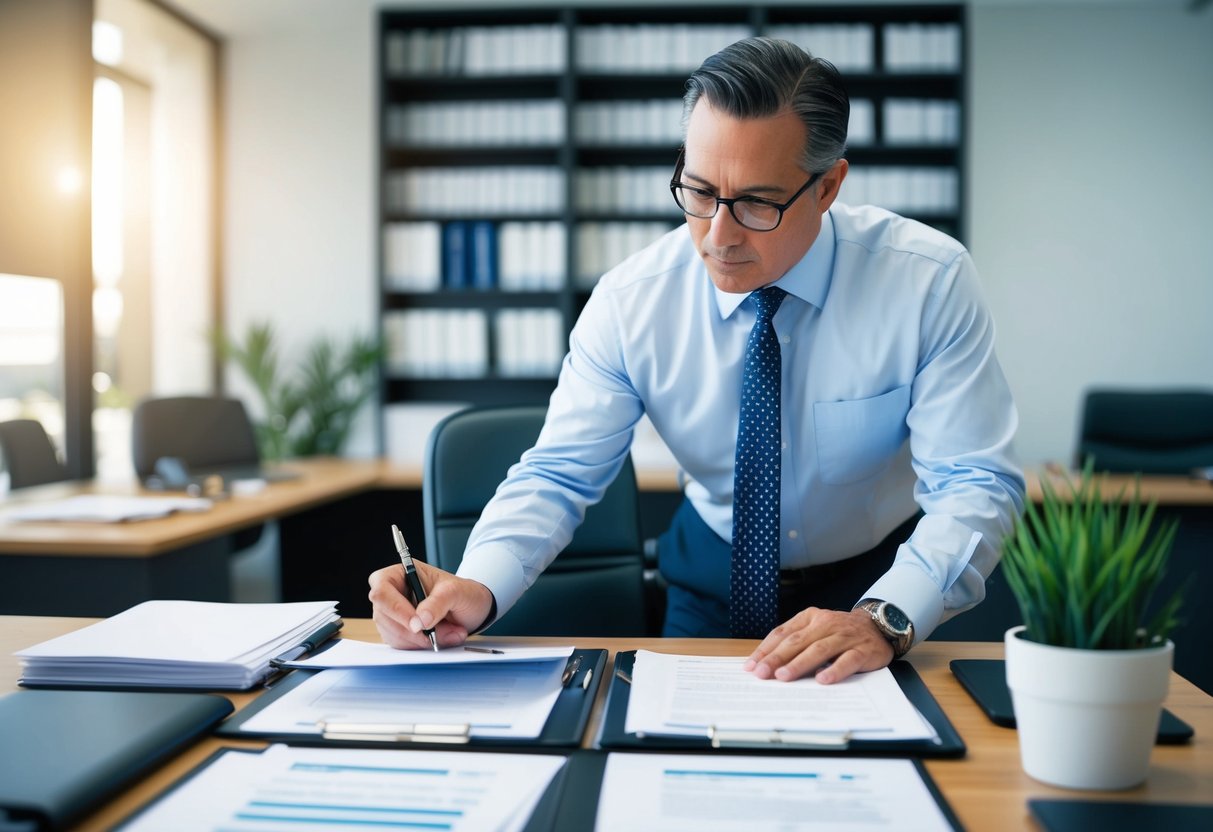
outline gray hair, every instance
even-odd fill
[[[807,139],[800,166],[809,174],[823,172],[844,155],[849,118],[849,98],[837,69],[829,61],[814,57],[791,42],[765,37],[751,37],[734,43],[707,58],[686,82],[682,126],[684,139],[692,110],[701,97],[725,114],[738,119],[772,117],[789,110],[797,115],[805,126]]]

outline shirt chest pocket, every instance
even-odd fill
[[[813,403],[819,470],[823,481],[830,484],[843,485],[860,482],[878,473],[899,450],[909,434],[906,419],[910,402],[910,385],[905,385],[878,396],[863,399]]]

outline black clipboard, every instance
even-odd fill
[[[1010,692],[1006,684],[1005,661],[1000,659],[957,659],[950,662],[949,666],[953,674],[989,719],[997,726],[1015,729],[1016,723]],[[1184,744],[1190,741],[1194,735],[1193,727],[1177,717],[1166,708],[1162,709],[1156,743],[1161,745]]]
[[[567,763],[555,778],[533,814],[526,831],[544,829],[577,832],[581,830],[588,832],[594,829],[608,753],[598,750],[578,750],[571,754]],[[920,759],[914,758],[910,760],[947,823],[958,832],[964,828],[953,810]],[[739,755],[747,752],[738,750]]]
[[[567,685],[563,687],[539,737],[530,739],[466,736],[457,740],[421,734],[383,739],[330,738],[316,733],[268,733],[243,731],[242,726],[252,717],[319,671],[295,669],[218,727],[214,734],[231,739],[260,739],[297,745],[335,745],[372,748],[439,748],[449,750],[461,747],[488,750],[499,750],[513,747],[557,749],[579,747],[587,726],[592,705],[605,668],[607,651],[603,649],[575,649],[565,666],[570,666],[580,658],[580,663]]]
[[[895,661],[888,667],[909,700],[936,731],[938,739],[906,740],[852,740],[841,746],[799,746],[776,740],[768,743],[736,746],[725,749],[714,749],[708,737],[644,736],[625,733],[624,729],[631,685],[620,676],[619,671],[630,678],[636,655],[635,650],[615,654],[615,673],[610,680],[598,744],[601,748],[613,750],[702,750],[716,753],[781,752],[824,754],[886,755],[930,757],[963,757],[966,752],[965,744],[912,665],[905,661]]]
[[[597,766],[597,778],[592,785],[592,792],[588,789],[585,770],[593,777],[595,760],[587,758],[573,759],[592,752],[577,751],[568,756],[566,752],[546,751],[557,756],[566,755],[566,764],[554,775],[521,832],[545,832],[578,828],[556,825],[567,800],[593,798],[595,811],[597,804],[598,788],[601,778],[603,762]],[[118,832],[129,827],[163,801],[170,798],[211,765],[227,754],[262,754],[267,748],[257,749],[225,746],[216,750],[196,766],[147,803],[140,807],[113,829]],[[581,773],[571,779],[570,774],[575,762]],[[593,827],[593,817],[591,813],[589,825],[582,828],[590,831]],[[576,788],[570,788],[569,784],[576,782]],[[497,752],[503,749],[490,749]]]

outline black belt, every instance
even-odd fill
[[[797,569],[780,570],[779,581],[781,587],[789,587],[821,582],[829,580],[849,565],[850,558],[824,564],[813,565]]]

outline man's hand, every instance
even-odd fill
[[[392,647],[400,649],[430,648],[428,637],[421,631],[434,625],[438,645],[445,647],[457,645],[465,641],[469,633],[482,625],[491,612],[493,600],[490,590],[479,582],[461,578],[419,561],[414,561],[427,598],[415,608],[404,591],[404,569],[398,564],[375,571],[369,578],[370,591],[368,596],[373,606],[373,619],[383,641]]]
[[[762,679],[794,680],[816,672],[815,679],[823,685],[841,681],[855,673],[874,670],[887,666],[893,660],[893,647],[884,637],[865,610],[842,612],[809,607],[771,631],[745,663],[744,668]]]

